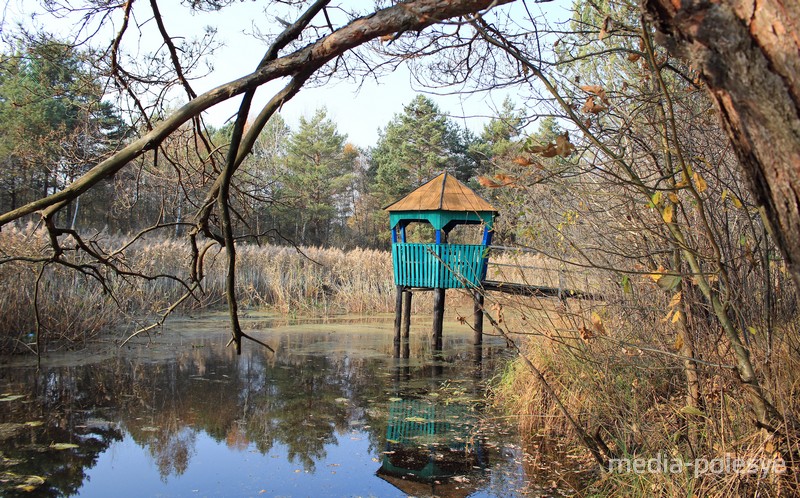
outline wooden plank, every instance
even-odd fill
[[[493,281],[484,281],[482,284],[483,289],[487,291],[501,292],[514,295],[523,295],[543,297],[553,297],[572,298],[596,300],[604,300],[604,297],[598,294],[589,293],[581,291],[568,289],[561,289],[552,287]]]

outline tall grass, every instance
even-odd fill
[[[186,288],[175,280],[163,277],[150,280],[117,275],[101,267],[100,272],[106,280],[107,290],[96,279],[59,264],[21,261],[0,263],[0,324],[0,351],[17,351],[36,341],[36,316],[38,312],[42,340],[63,343],[79,342],[91,338],[112,327],[136,328],[147,324],[182,296]],[[244,308],[274,310],[288,315],[299,314],[379,313],[394,311],[396,293],[392,275],[391,252],[358,248],[347,251],[331,248],[293,247],[239,243],[237,247],[237,297]],[[190,274],[191,258],[189,240],[151,237],[140,239],[125,249],[117,262],[119,267],[151,276],[172,275],[187,282]],[[222,308],[225,304],[225,253],[218,246],[207,253],[204,266],[205,276],[200,289],[178,309],[178,313],[192,310]],[[43,229],[9,226],[0,231],[0,260],[12,256],[39,258],[48,251],[48,241]],[[526,255],[508,254],[492,258],[501,265],[490,272],[490,277],[506,280],[526,280],[533,271],[543,285],[559,285],[556,267],[551,264],[547,272],[530,269],[547,263]],[[127,243],[124,237],[100,236],[94,240],[108,254]],[[433,303],[431,293],[416,293],[413,310],[429,309]],[[91,264],[90,258],[68,250],[64,257],[74,264]],[[512,266],[529,268],[518,275],[509,271]]]
[[[599,436],[618,458],[656,458],[660,455],[679,460],[740,458],[751,461],[770,461],[781,456],[790,468],[789,473],[758,476],[732,472],[695,474],[690,466],[683,472],[597,472],[580,494],[600,496],[791,496],[799,489],[795,458],[800,454],[795,417],[800,411],[796,390],[800,383],[800,329],[793,305],[794,291],[791,285],[784,289],[782,297],[786,305],[774,317],[777,324],[768,343],[763,325],[758,324],[747,341],[754,363],[759,365],[760,381],[781,413],[789,415],[777,436],[754,425],[747,394],[731,368],[736,362],[713,323],[697,316],[693,320],[701,383],[702,407],[688,410],[683,363],[675,346],[676,337],[668,320],[664,320],[665,298],[656,286],[650,295],[644,283],[633,307],[632,299],[608,284],[604,289],[592,289],[608,298],[603,302],[569,300],[562,305],[551,301],[515,298],[488,305],[522,346],[526,356],[540,369],[564,406],[592,436]],[[532,446],[544,439],[570,443],[573,453],[588,454],[551,397],[520,360],[511,362],[492,388],[496,403],[518,417],[521,432],[530,436]],[[593,318],[603,324],[601,330],[593,326]],[[587,456],[586,468],[596,465]]]
[[[3,325],[0,336],[3,350],[18,350],[35,341],[37,308],[43,339],[73,342],[93,337],[110,327],[123,324],[132,328],[154,318],[187,290],[179,282],[166,278],[147,280],[120,276],[103,270],[110,293],[105,291],[97,280],[58,264],[48,264],[42,271],[42,263],[15,261],[0,265],[0,321]],[[375,313],[393,311],[395,299],[390,252],[358,249],[349,251],[317,248],[296,248],[242,243],[237,245],[237,295],[243,307],[277,310],[286,314],[307,313]],[[149,275],[170,274],[188,280],[190,264],[190,248],[188,241],[179,239],[145,238],[128,247],[119,263],[131,270]],[[212,248],[205,260],[205,277],[200,290],[180,308],[178,312],[224,306],[224,252]],[[0,234],[0,259],[12,255],[36,258],[46,253],[47,241],[43,231],[26,228],[7,227]],[[97,241],[107,252],[124,244],[123,238],[105,237]],[[88,259],[68,254],[73,263],[88,263]],[[37,279],[40,273],[38,306],[34,306]]]

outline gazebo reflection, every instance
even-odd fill
[[[482,441],[474,439],[476,417],[465,404],[438,405],[415,399],[397,399],[390,402],[386,440],[386,450],[383,455],[382,463],[376,474],[406,494],[416,496],[442,496],[465,497],[478,490],[478,482],[488,465],[488,459]]]

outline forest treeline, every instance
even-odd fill
[[[559,303],[488,296],[485,310],[494,331],[518,346],[521,354],[495,395],[526,415],[520,419],[527,433],[568,439],[602,469],[611,461],[665,453],[687,460],[733,455],[797,465],[798,297],[791,275],[765,219],[770,215],[755,199],[700,73],[656,43],[656,30],[633,1],[575,2],[569,22],[553,26],[541,17],[508,12],[459,24],[470,36],[445,25],[407,37],[398,31],[370,49],[386,58],[408,62],[419,82],[479,91],[510,87],[518,90],[478,132],[465,129],[438,108],[434,97],[419,95],[380,130],[378,141],[366,150],[353,146],[321,108],[291,129],[276,113],[267,121],[240,119],[221,128],[206,127],[196,115],[112,173],[91,177],[92,187],[43,207],[43,214],[3,227],[0,272],[4,282],[22,282],[2,311],[19,318],[5,336],[10,347],[38,348],[45,332],[53,335],[76,314],[168,312],[190,303],[213,304],[233,292],[267,302],[267,291],[252,292],[244,276],[237,288],[232,276],[247,273],[249,261],[271,261],[276,249],[257,244],[334,248],[347,266],[378,261],[389,242],[384,206],[445,169],[474,188],[500,211],[494,243],[536,253],[564,274],[582,273],[584,284],[604,301]],[[131,96],[114,104],[104,96],[143,81],[103,67],[96,53],[46,37],[23,41],[3,56],[0,83],[0,151],[3,213],[60,190],[140,137],[155,136],[177,111],[167,105],[151,107]],[[615,496],[792,495],[798,488],[795,470],[785,474],[605,473],[590,489]],[[326,300],[335,284],[322,281],[311,262],[293,274],[307,281],[297,295]],[[363,278],[357,292],[391,298],[391,284]],[[58,288],[78,289],[60,321]],[[186,264],[160,268],[152,263],[165,254],[180,255]],[[124,293],[123,303],[158,303],[151,309],[124,308],[113,296]],[[249,129],[258,131],[246,156],[239,147],[250,139]],[[178,71],[169,84],[189,87]],[[281,281],[279,270],[264,278]]]
[[[510,100],[505,103],[500,114],[477,135],[445,115],[432,98],[419,94],[382,128],[377,144],[364,150],[351,144],[322,107],[312,115],[302,117],[293,130],[276,114],[259,136],[235,183],[237,232],[252,234],[251,240],[296,245],[346,248],[363,247],[388,247],[387,217],[380,209],[445,170],[467,183],[488,172],[495,147],[506,147],[520,134],[522,121]],[[6,212],[64,188],[104,157],[118,149],[138,131],[123,119],[123,112],[104,100],[104,81],[87,62],[89,55],[63,42],[48,38],[32,40],[1,56],[4,65],[0,91],[0,152],[3,161],[1,211]],[[156,224],[174,224],[173,237],[186,233],[185,222],[201,205],[214,169],[226,156],[233,123],[205,129],[202,138],[191,125],[169,138],[157,153],[148,156],[62,210],[60,222],[82,232],[101,231],[108,234],[134,233]],[[210,147],[206,154],[198,152],[194,144],[206,139]]]

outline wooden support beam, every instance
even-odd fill
[[[394,328],[394,357],[399,358],[400,356],[401,330],[401,322],[404,287],[399,285],[396,288],[396,302]]]
[[[476,290],[473,295],[474,299],[474,322],[473,327],[474,331],[473,342],[473,346],[482,346],[483,324],[483,320],[484,316],[483,312],[484,300],[484,295],[481,290]]]
[[[411,309],[412,301],[412,291],[409,289],[405,289],[403,301],[402,328],[402,339],[407,342],[408,342],[410,334]]]
[[[434,291],[434,299],[433,322],[431,344],[434,353],[441,352],[443,342],[442,337],[445,303],[445,289],[441,288],[436,288]]]

